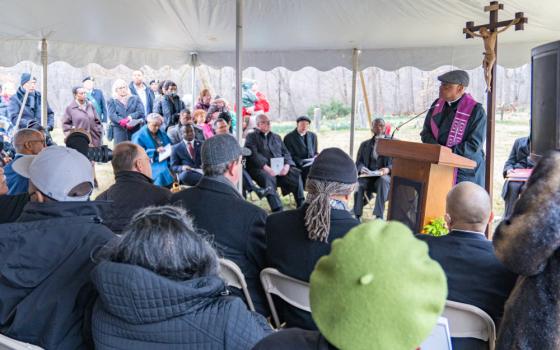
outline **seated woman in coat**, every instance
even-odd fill
[[[216,349],[241,350],[251,349],[259,340],[269,334],[271,330],[263,317],[248,310],[240,298],[229,296],[224,282],[218,275],[219,264],[216,252],[195,228],[183,209],[170,206],[144,208],[136,214],[124,234],[114,242],[107,245],[102,254],[103,261],[92,271],[92,280],[100,295],[95,305],[92,317],[92,331],[96,349],[199,349],[212,350]]]
[[[160,156],[170,151],[165,147],[172,144],[167,134],[160,129],[164,119],[158,113],[150,113],[147,118],[147,125],[144,126],[132,136],[132,142],[141,146],[146,152],[151,161],[152,173],[152,177],[155,185],[167,187],[173,183],[173,177],[169,168],[169,158],[170,154],[162,160]]]

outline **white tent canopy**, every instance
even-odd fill
[[[294,71],[309,65],[324,71],[339,66],[352,68],[352,48],[361,48],[360,66],[365,67],[374,66],[389,70],[411,65],[427,71],[443,65],[471,68],[481,64],[483,48],[480,39],[466,40],[461,31],[467,20],[474,20],[476,25],[487,23],[489,15],[481,10],[489,2],[481,0],[443,1],[435,0],[245,0],[244,5],[244,50],[243,65],[268,70],[282,66]],[[190,52],[197,52],[200,63],[216,67],[235,65],[235,0],[98,0],[94,1],[72,0],[3,0],[1,6],[3,15],[0,33],[0,66],[10,66],[25,60],[40,62],[39,39],[46,38],[49,43],[49,61],[64,61],[78,67],[94,62],[109,68],[123,63],[130,67],[148,66],[158,68],[167,65],[175,67],[190,63]],[[524,31],[514,32],[513,28],[499,36],[499,64],[508,67],[517,67],[530,61],[530,48],[560,38],[560,0],[503,0],[505,8],[500,14],[500,20],[512,19],[516,11],[523,11],[530,20]]]

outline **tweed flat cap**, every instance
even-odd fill
[[[458,84],[467,87],[469,83],[469,76],[467,72],[462,70],[453,70],[438,76],[438,80],[445,83],[454,84]]]

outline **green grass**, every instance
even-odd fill
[[[500,195],[503,184],[502,171],[504,163],[508,156],[515,139],[529,134],[529,118],[527,113],[519,113],[507,114],[503,121],[497,119],[496,126],[494,170],[494,186],[493,209],[498,221],[502,215],[504,208],[504,203]],[[349,119],[342,119],[325,121],[321,123],[321,129],[318,133],[319,150],[330,147],[338,147],[349,152]],[[93,198],[102,191],[109,187],[114,181],[112,168],[110,164],[97,164],[96,165],[96,173],[100,188],[95,190]],[[423,116],[402,128],[395,136],[402,140],[420,142],[419,134],[423,123]],[[272,129],[283,136],[295,128],[294,122],[273,122]],[[366,129],[356,129],[354,143],[354,157],[361,142],[371,137],[370,131]],[[411,116],[386,116],[385,120],[391,123],[393,128]],[[291,196],[287,196],[282,199],[286,208],[293,208],[296,204]],[[63,144],[63,137],[60,129],[56,129],[52,136],[58,144]],[[252,202],[267,210],[269,209],[266,200],[258,200],[256,196],[253,196]],[[364,218],[369,219],[373,208],[369,207],[364,209]]]

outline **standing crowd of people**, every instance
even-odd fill
[[[484,168],[457,174],[456,183],[447,196],[445,220],[450,232],[441,238],[413,232],[402,223],[382,221],[391,185],[392,159],[377,152],[380,140],[387,137],[384,119],[375,119],[371,126],[372,137],[361,144],[355,161],[339,148],[325,148],[319,152],[318,136],[309,130],[311,121],[306,115],[295,119],[296,127],[283,138],[272,130],[263,94],[251,93],[254,83],[244,87],[244,107],[239,118],[224,99],[204,89],[192,113],[177,95],[177,85],[171,81],[144,83],[142,71],[134,71],[131,83],[116,79],[107,102],[88,76],[72,92],[74,99],[61,118],[67,146],[49,145],[48,136],[55,124],[52,114],[45,128],[33,128],[40,119],[41,102],[32,75],[23,74],[18,92],[9,99],[8,114],[15,117],[14,158],[0,168],[0,334],[48,349],[171,349],[417,349],[434,328],[448,300],[474,305],[489,314],[498,329],[497,349],[557,349],[559,345],[556,273],[560,196],[560,151],[550,152],[535,166],[527,183],[513,187],[506,183],[510,207],[508,217],[499,224],[491,241],[483,234],[494,216],[489,195],[479,184]],[[454,71],[441,76],[439,107],[426,120],[422,138],[431,143],[448,143],[457,110],[472,113],[461,138],[454,137],[453,151],[477,158],[484,116],[477,103],[464,93],[469,77]],[[284,327],[276,331],[269,322],[271,310],[260,280],[260,272],[267,267],[309,284],[311,313],[272,297]],[[114,143],[110,160],[116,181],[94,199],[95,175],[91,150],[99,148],[107,138]],[[228,285],[220,275],[220,257],[235,263],[245,277],[251,304],[243,291]],[[508,177],[513,169],[532,168],[526,149],[528,140],[518,140],[503,173]],[[452,338],[454,350],[488,349],[488,343],[476,338]],[[238,189],[238,184],[268,201],[271,214],[247,200]],[[373,212],[377,219],[361,224],[364,206],[376,193]],[[231,134],[238,122],[246,129],[244,146]],[[293,195],[296,209],[285,210],[281,195]],[[170,191],[172,182],[187,188]]]

